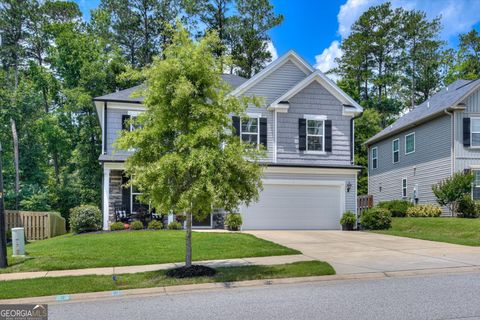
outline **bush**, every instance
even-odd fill
[[[142,222],[137,220],[138,221],[133,221],[130,225],[130,229],[133,230],[141,230],[145,227],[144,226]]]
[[[458,206],[458,217],[463,218],[478,218],[480,213],[480,207],[478,203],[477,203],[473,200],[472,199],[470,194],[464,194],[464,195],[460,200]]]
[[[100,211],[97,207],[90,205],[82,205],[74,208],[70,210],[70,227],[73,232],[78,233],[101,230],[102,225],[102,216]]]
[[[393,217],[405,217],[408,208],[413,207],[413,205],[411,202],[403,200],[393,200],[389,201],[385,201],[378,203],[377,207],[381,208],[388,209],[391,213]]]
[[[7,242],[10,242],[12,238],[12,233],[11,229],[7,229],[6,232],[6,236]]]
[[[171,221],[173,222],[169,223],[167,228],[170,230],[180,230],[182,229],[182,225],[181,223],[176,221]]]
[[[242,219],[241,215],[237,213],[232,213],[227,215],[225,220],[225,224],[230,231],[236,231],[240,230],[241,227],[243,222]]]
[[[437,217],[441,215],[442,211],[442,209],[438,206],[431,204],[423,204],[421,205],[417,205],[408,209],[406,215],[409,217]]]
[[[352,211],[348,211],[343,214],[341,220],[340,218],[340,223],[343,227],[344,225],[345,230],[353,230],[354,227],[357,221],[357,217]]]
[[[373,207],[375,208],[369,209],[362,213],[360,221],[363,228],[369,230],[376,230],[389,229],[391,225],[392,216],[388,209],[383,208]]]
[[[111,231],[115,231],[124,230],[125,228],[125,227],[124,223],[120,222],[115,222],[110,225],[110,229]]]
[[[471,190],[471,185],[474,179],[473,173],[456,172],[456,173],[437,184],[432,186],[432,190],[437,199],[438,204],[442,206],[447,206],[454,216],[458,213],[458,208],[459,202],[463,197],[464,193],[469,193]]]
[[[149,222],[147,228],[151,230],[161,230],[163,228],[163,224],[159,221],[157,220],[153,220]]]

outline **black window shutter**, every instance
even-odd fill
[[[234,134],[238,136],[240,135],[240,117],[236,116],[232,116],[232,123],[235,131]]]
[[[260,144],[261,144],[265,147],[267,147],[267,118],[260,118]]]
[[[327,152],[331,152],[332,150],[332,121],[330,120],[325,120],[325,151]]]
[[[125,130],[130,131],[130,124],[128,122],[130,119],[130,115],[122,115],[122,130]]]
[[[306,119],[302,118],[300,118],[299,121],[299,150],[301,151],[305,151],[306,149]]]
[[[467,168],[463,170],[464,174],[470,174],[471,173],[471,169]]]
[[[463,118],[463,143],[464,147],[469,147],[471,146],[470,135],[470,118]]]
[[[132,213],[130,211],[130,210],[131,204],[130,206],[131,198],[131,188],[128,186],[127,188],[126,183],[127,185],[129,181],[129,177],[122,175],[122,205],[124,206],[127,213],[128,214]]]

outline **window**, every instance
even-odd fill
[[[140,213],[147,213],[149,208],[149,206],[145,204],[140,201],[139,196],[143,193],[135,187],[131,185],[131,202],[130,200],[131,208],[131,213],[135,214]]]
[[[396,139],[392,141],[392,153],[393,163],[397,163],[399,160],[399,139]]]
[[[317,151],[324,152],[324,132],[325,128],[324,124],[324,120],[311,119],[307,119],[306,134],[307,140],[306,151]]]
[[[405,136],[405,155],[415,152],[415,133],[413,132]]]
[[[405,198],[407,197],[407,180],[408,179],[404,178],[402,180],[402,197]]]
[[[247,118],[241,118],[241,122],[240,131],[241,141],[251,143],[258,146],[259,142],[259,117],[249,117]]]
[[[473,172],[474,176],[474,180],[472,188],[472,196],[473,200],[480,200],[480,170],[474,170]]]
[[[471,133],[471,147],[480,147],[480,118],[472,118],[470,119]]]
[[[378,164],[378,158],[377,151],[377,147],[373,147],[375,148],[372,148],[372,168],[375,169],[377,168]]]

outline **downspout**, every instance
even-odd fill
[[[360,118],[363,114],[363,112],[355,116],[350,119],[350,160],[351,164],[354,164],[354,137],[355,139],[354,130],[354,120]]]
[[[451,119],[451,161],[451,176],[454,172],[454,161],[455,153],[454,155],[455,150],[454,133],[454,114],[453,112],[449,112],[447,108],[445,111],[444,109],[445,114],[449,115]]]

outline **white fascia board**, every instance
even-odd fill
[[[117,170],[125,170],[125,163],[123,162],[104,162],[103,167],[104,165],[104,169]]]
[[[273,166],[269,166],[264,169],[264,173],[282,173],[305,174],[321,174],[344,175],[354,175],[362,169],[355,168],[327,168],[305,167],[291,167]]]
[[[273,109],[282,101],[286,101],[298,93],[314,81],[319,82],[322,86],[343,103],[352,105],[355,109],[357,113],[362,112],[363,108],[355,101],[350,97],[334,83],[320,71],[316,69],[316,71],[301,81],[272,103],[269,107]]]
[[[129,103],[112,102],[108,102],[108,109],[118,109],[127,110],[144,111],[146,110],[145,106],[143,104]]]
[[[249,89],[269,75],[283,65],[288,61],[292,61],[296,65],[307,75],[315,71],[315,69],[307,62],[294,51],[292,49],[276,60],[271,63],[265,68],[231,92],[230,95],[234,96],[238,96],[244,93]]]

